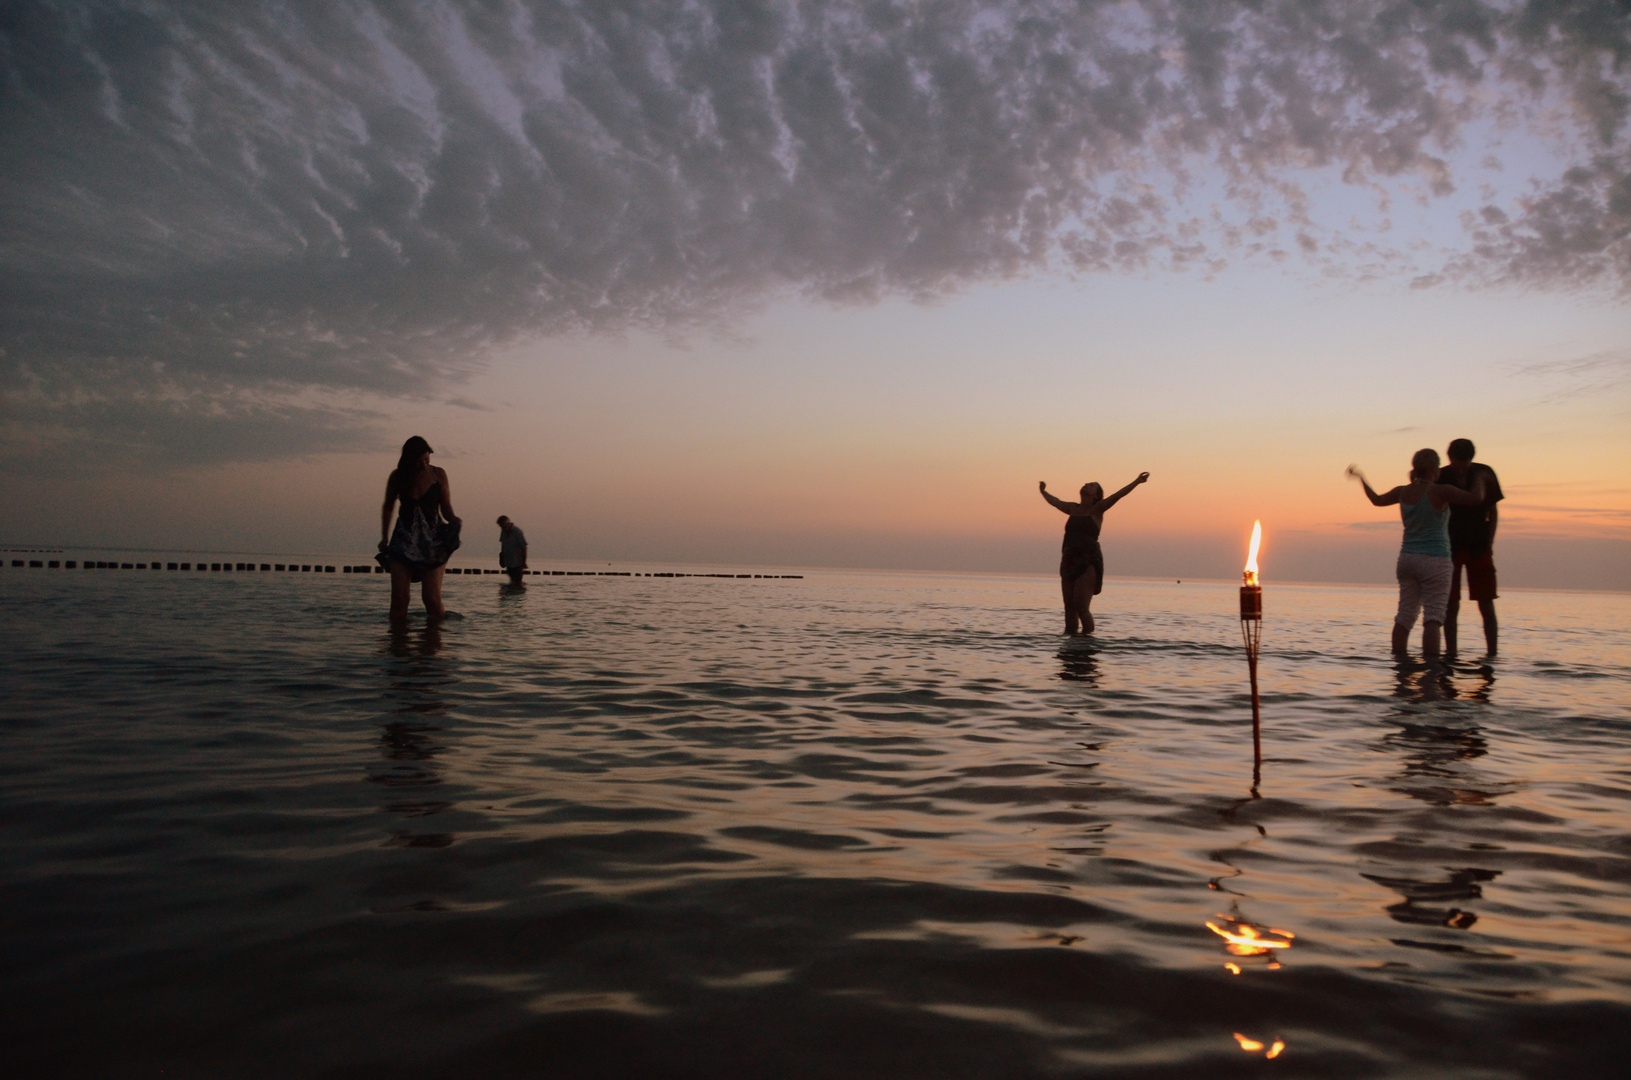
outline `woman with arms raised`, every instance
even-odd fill
[[[391,573],[391,618],[398,621],[407,617],[411,582],[422,582],[422,598],[430,619],[438,622],[446,615],[441,596],[442,577],[449,557],[458,548],[461,520],[453,513],[447,472],[430,464],[431,447],[424,438],[415,435],[404,443],[398,465],[388,480],[382,512],[378,560]],[[393,509],[400,503],[394,532],[391,527]]]
[[[1091,598],[1102,591],[1103,561],[1099,540],[1104,512],[1149,478],[1149,472],[1142,472],[1135,480],[1107,498],[1103,494],[1102,486],[1096,482],[1085,483],[1080,490],[1080,502],[1065,502],[1048,493],[1045,482],[1039,482],[1040,493],[1048,503],[1069,516],[1065,529],[1060,570],[1067,634],[1084,633],[1093,633],[1095,625],[1090,609]]]
[[[1399,505],[1404,525],[1403,538],[1395,572],[1401,590],[1392,633],[1392,651],[1401,655],[1407,652],[1410,632],[1420,611],[1424,619],[1422,646],[1424,657],[1439,656],[1439,635],[1446,615],[1452,571],[1451,551],[1448,530],[1450,505],[1480,506],[1485,495],[1481,476],[1470,491],[1437,482],[1441,463],[1436,451],[1429,448],[1415,452],[1408,483],[1378,495],[1356,464],[1348,466],[1347,476],[1359,480],[1369,501],[1376,506]]]

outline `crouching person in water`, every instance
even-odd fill
[[[506,516],[500,516],[496,522],[500,530],[500,564],[509,577],[511,584],[520,586],[525,584],[524,580],[527,570],[527,544],[523,531]]]
[[[1099,539],[1104,513],[1135,488],[1148,480],[1149,472],[1143,472],[1133,481],[1109,497],[1104,497],[1102,486],[1096,482],[1085,483],[1080,490],[1080,502],[1063,502],[1047,492],[1045,482],[1039,482],[1040,493],[1048,503],[1069,516],[1065,529],[1060,568],[1061,585],[1065,612],[1065,633],[1093,633],[1095,624],[1090,608],[1092,597],[1102,591],[1104,565]]]
[[[1440,632],[1446,617],[1453,566],[1448,529],[1450,506],[1478,506],[1485,500],[1482,479],[1476,479],[1470,491],[1437,482],[1440,472],[1440,458],[1434,449],[1421,449],[1413,456],[1409,482],[1378,495],[1358,467],[1350,464],[1346,475],[1360,481],[1367,497],[1374,506],[1399,505],[1404,528],[1396,575],[1401,590],[1392,633],[1392,651],[1401,655],[1407,653],[1410,634],[1419,612],[1424,620],[1422,650],[1425,657],[1437,657],[1440,652]]]

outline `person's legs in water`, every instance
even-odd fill
[[[445,617],[446,613],[441,594],[442,582],[445,566],[439,566],[425,572],[422,583],[422,598],[429,618],[433,621],[440,621]]]
[[[1487,553],[1479,557],[1456,556],[1445,624],[1445,642],[1447,654],[1454,656],[1457,651],[1457,619],[1460,602],[1460,583],[1462,567],[1465,566],[1468,598],[1475,601],[1482,618],[1487,654],[1496,655],[1498,643],[1498,623],[1493,602],[1497,597],[1496,574],[1492,556]]]
[[[1445,623],[1449,599],[1449,589],[1452,577],[1452,559],[1447,556],[1418,557],[1417,573],[1419,582],[1421,607],[1424,624],[1422,644],[1424,658],[1438,658],[1440,651],[1440,632]]]
[[[1457,653],[1457,632],[1463,562],[1462,558],[1456,558],[1453,564],[1452,577],[1445,619],[1443,626],[1445,655],[1453,658]]]
[[[1099,586],[1100,572],[1096,566],[1091,566],[1075,580],[1075,597],[1076,609],[1081,621],[1082,633],[1091,635],[1095,630],[1095,621],[1090,609],[1091,602]]]
[[[506,572],[512,585],[525,585],[524,580],[525,570],[517,568],[507,568]]]
[[[1398,607],[1392,630],[1391,645],[1393,653],[1401,656],[1407,654],[1410,634],[1421,606],[1421,584],[1408,557],[1401,554],[1396,566],[1396,575],[1399,585],[1399,596]]]
[[[1065,633],[1073,635],[1079,632],[1079,617],[1076,607],[1075,586],[1080,579],[1070,579],[1061,577],[1061,586],[1065,616]]]
[[[391,591],[390,616],[391,620],[403,620],[407,618],[411,587],[411,571],[406,565],[394,561],[390,563]]]
[[[1496,655],[1498,640],[1498,625],[1493,602],[1498,596],[1496,570],[1491,552],[1467,561],[1468,596],[1477,603],[1482,618],[1487,651],[1490,656]]]
[[[1478,599],[1477,604],[1482,618],[1488,656],[1493,656],[1497,655],[1498,635],[1498,625],[1493,599]]]

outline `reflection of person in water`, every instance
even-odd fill
[[[1436,657],[1440,650],[1440,631],[1446,616],[1452,571],[1452,562],[1448,526],[1450,506],[1479,506],[1484,500],[1483,482],[1475,479],[1470,491],[1437,482],[1441,462],[1435,449],[1421,449],[1413,456],[1409,482],[1378,495],[1356,465],[1348,466],[1348,477],[1360,480],[1367,497],[1374,506],[1399,505],[1404,526],[1403,540],[1395,571],[1401,591],[1392,634],[1392,649],[1395,654],[1407,653],[1410,633],[1419,612],[1425,621],[1421,648],[1426,657]]]
[[[436,817],[453,806],[446,793],[443,757],[451,748],[445,730],[450,708],[445,692],[450,680],[445,665],[436,658],[442,646],[441,625],[433,620],[413,629],[405,620],[393,621],[385,646],[382,726],[379,740],[380,760],[368,767],[367,780],[380,788],[384,800],[381,808],[393,816],[389,846],[438,849],[452,845],[455,834],[426,827],[428,818]]]
[[[1392,790],[1434,805],[1489,805],[1511,787],[1481,773],[1474,764],[1489,753],[1488,738],[1470,711],[1443,711],[1441,704],[1449,701],[1486,702],[1495,680],[1490,667],[1459,675],[1444,665],[1403,659],[1396,667],[1394,696],[1401,702],[1388,718],[1398,729],[1381,736],[1381,747],[1402,757],[1403,770],[1386,785]]]
[[[1048,493],[1045,482],[1039,482],[1040,493],[1048,503],[1069,516],[1065,530],[1060,568],[1061,583],[1065,613],[1066,633],[1093,633],[1095,625],[1090,609],[1091,598],[1103,590],[1103,560],[1099,540],[1104,513],[1135,488],[1148,480],[1149,472],[1143,472],[1133,481],[1109,497],[1104,497],[1102,486],[1095,482],[1084,484],[1080,490],[1080,502],[1065,502]]]
[[[405,441],[397,467],[388,479],[381,519],[380,554],[375,557],[391,572],[391,619],[404,619],[407,615],[411,582],[422,582],[422,598],[430,618],[440,621],[446,614],[440,593],[446,561],[459,546],[460,519],[453,513],[447,472],[430,464],[431,447],[423,437],[415,436]],[[394,531],[390,531],[393,509],[400,503]]]
[[[1062,665],[1059,675],[1060,680],[1086,683],[1090,688],[1097,688],[1099,676],[1096,654],[1091,647],[1082,648],[1074,644],[1067,644],[1056,654]]]
[[[1477,913],[1457,907],[1443,907],[1438,905],[1455,900],[1468,901],[1482,898],[1481,883],[1494,880],[1501,872],[1478,868],[1445,869],[1437,880],[1385,876],[1362,872],[1360,876],[1399,894],[1403,900],[1384,907],[1391,919],[1410,925],[1437,926],[1460,930],[1468,929],[1478,921]],[[1433,947],[1431,943],[1407,942]]]

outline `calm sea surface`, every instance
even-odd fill
[[[1631,596],[1509,591],[1501,600],[1503,656],[1437,669],[1386,657],[1391,590],[1265,585],[1262,780],[1254,797],[1246,674],[1231,585],[1110,581],[1095,640],[1064,639],[1054,579],[810,572],[802,581],[552,576],[515,590],[493,576],[448,579],[449,624],[390,632],[382,577],[0,569],[3,1050],[11,1077],[1006,1077],[1010,1076],[1623,1077],[1631,1052]]]

